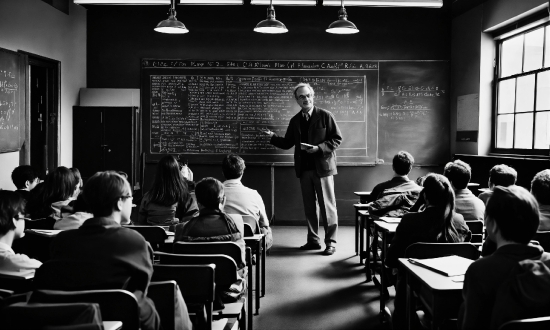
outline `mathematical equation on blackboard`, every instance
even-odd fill
[[[387,85],[380,88],[380,96],[381,100],[379,116],[389,120],[404,121],[414,118],[420,118],[429,115],[429,112],[435,110],[431,99],[436,98],[442,98],[447,97],[445,89],[441,89],[439,86],[415,85],[407,85],[389,86]]]
[[[150,75],[150,153],[201,153],[224,154],[231,152],[246,154],[292,154],[292,152],[278,149],[269,144],[269,137],[261,134],[259,128],[268,128],[280,135],[284,135],[289,121],[299,109],[293,95],[293,87],[300,82],[308,82],[315,90],[315,105],[332,112],[338,123],[359,123],[364,126],[366,116],[365,77],[361,76],[326,77],[314,76],[289,76],[223,75]]]
[[[19,130],[19,114],[16,110],[18,106],[17,94],[19,86],[16,80],[16,73],[6,70],[0,70],[0,130]]]

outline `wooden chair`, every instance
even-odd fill
[[[148,288],[147,296],[153,301],[161,321],[161,326],[163,330],[171,330],[180,329],[182,324],[187,324],[188,310],[185,306],[180,306],[180,304],[186,304],[185,302],[178,298],[178,291],[181,291],[176,281],[177,276],[174,276],[172,280],[159,281],[151,282]],[[197,282],[196,280],[192,279],[186,285],[191,285]],[[159,270],[159,277],[163,274],[163,270]],[[187,269],[188,274],[193,271]],[[213,284],[213,275],[212,277],[212,286]]]
[[[244,236],[247,237],[251,237],[255,235],[256,234],[260,234],[260,228],[258,222],[256,218],[250,215],[243,215],[244,229],[245,232]]]
[[[152,281],[163,281],[159,283],[175,281],[179,287],[186,303],[190,314],[194,316],[195,320],[195,325],[198,330],[202,329],[211,330],[213,318],[213,304],[215,297],[215,270],[216,266],[214,264],[202,265],[163,265],[155,264]],[[157,310],[162,321],[164,315],[159,314],[165,308],[161,305]],[[165,324],[163,320],[162,323],[163,329],[165,328]],[[154,299],[156,307],[156,299]],[[171,306],[172,311],[174,306]]]
[[[541,317],[528,319],[515,320],[507,322],[503,324],[499,327],[499,330],[545,330],[550,329],[550,316],[545,317]]]
[[[544,231],[542,232],[537,232],[534,237],[533,240],[534,240],[538,241],[545,251],[550,251],[550,231]]]
[[[139,330],[140,326],[139,311],[138,302],[133,293],[125,290],[100,290],[78,291],[37,290],[33,292],[28,303],[42,303],[46,304],[53,303],[98,303],[100,308],[103,321],[121,321],[123,324],[123,330]]]
[[[125,227],[136,231],[140,233],[145,239],[145,240],[149,242],[155,251],[159,250],[165,242],[168,237],[167,233],[162,227],[158,226],[145,226],[131,225],[127,225],[123,227]]]
[[[455,255],[474,260],[478,259],[480,255],[480,252],[476,246],[470,243],[415,243],[408,246],[405,252],[405,257],[423,259],[441,257],[451,255]]]
[[[224,254],[172,254],[160,252],[155,252],[155,256],[159,257],[160,265],[206,265],[213,264],[216,266],[215,279],[216,290],[224,290],[228,288],[237,281],[237,265],[234,259]],[[238,309],[241,320],[247,319],[248,322],[242,325],[241,329],[248,329],[252,330],[252,301],[251,290],[248,288],[246,300],[247,309],[244,308],[245,304],[244,302],[239,302],[243,305]],[[232,312],[229,316],[222,310],[220,315],[223,317],[236,317]],[[154,274],[153,276],[154,280],[156,278]],[[248,319],[246,317],[248,312]],[[187,243],[191,244],[195,243]]]
[[[472,237],[470,242],[475,244],[476,245],[481,245],[483,242],[484,225],[483,221],[479,220],[467,220],[469,221],[465,221],[470,230],[472,234]]]
[[[98,304],[90,303],[35,304],[28,304],[24,303],[16,303],[5,307],[0,314],[3,329],[17,330],[38,329],[62,329],[85,330],[98,330],[102,329],[101,313]]]

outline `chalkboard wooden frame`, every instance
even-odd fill
[[[393,156],[398,150],[406,150],[411,152],[417,160],[416,165],[430,166],[446,162],[450,158],[449,117],[449,61],[321,61],[297,60],[291,61],[269,60],[234,60],[212,61],[185,59],[145,59],[141,62],[141,91],[143,142],[146,163],[156,162],[166,153],[179,154],[168,148],[165,152],[152,152],[151,127],[151,93],[161,93],[163,88],[152,90],[152,77],[157,80],[158,86],[159,77],[170,76],[186,77],[194,75],[211,78],[216,75],[221,76],[249,76],[260,77],[271,76],[291,78],[295,76],[319,77],[364,76],[365,92],[364,96],[365,110],[365,157],[353,157],[343,154],[345,148],[337,150],[338,164],[345,166],[357,166],[390,163]],[[293,164],[292,150],[286,154],[260,155],[240,153],[247,162],[262,165],[288,166]],[[181,153],[190,163],[201,164],[219,164],[227,151],[212,154]],[[344,142],[355,134],[357,130],[343,129]],[[393,84],[396,89],[395,94],[388,94],[388,87],[381,84]],[[185,80],[181,80],[166,82],[171,85]],[[284,133],[287,123],[280,125]],[[295,105],[295,112],[299,111],[299,107]]]
[[[21,150],[23,144],[25,140],[26,114],[26,78],[25,67],[26,59],[25,55],[6,49],[0,47],[0,148],[0,153],[15,152]]]

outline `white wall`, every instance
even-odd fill
[[[78,104],[79,89],[86,87],[86,9],[70,2],[70,15],[66,14],[39,0],[0,0],[0,47],[14,51],[20,50],[56,60],[61,61],[61,125],[60,136],[61,140],[60,159],[60,165],[72,167],[72,107]],[[19,152],[0,154],[0,189],[14,189],[10,176],[13,168],[19,165]]]

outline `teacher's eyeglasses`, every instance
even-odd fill
[[[299,94],[298,99],[303,100],[307,99],[312,98],[312,95],[311,94],[307,94],[305,95],[300,95]]]

